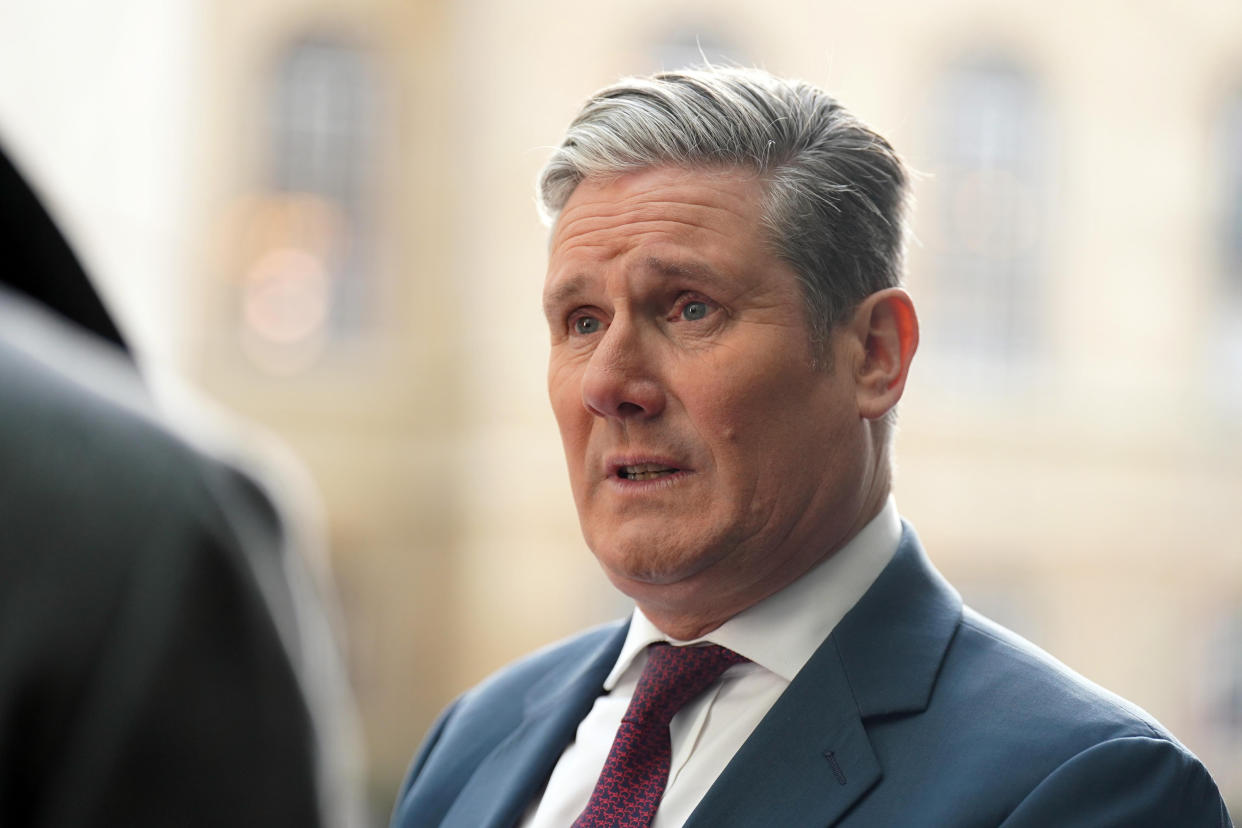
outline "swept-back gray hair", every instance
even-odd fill
[[[538,186],[539,205],[546,221],[552,225],[581,180],[666,165],[689,167],[736,167],[757,172],[767,183],[761,219],[777,254],[793,267],[802,284],[813,339],[822,344],[834,326],[845,319],[866,295],[900,283],[904,267],[904,225],[909,183],[905,167],[889,143],[822,90],[804,81],[782,79],[757,69],[709,68],[660,73],[647,78],[628,78],[594,93],[570,126],[565,138],[541,173]]]

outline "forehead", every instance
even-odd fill
[[[607,178],[588,178],[581,182],[567,201],[552,231],[548,279],[553,280],[562,266],[574,262],[610,260],[636,250],[667,246],[687,248],[705,256],[759,255],[762,251],[760,219],[764,188],[757,174],[731,169],[692,169],[660,167]]]

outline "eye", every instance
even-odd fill
[[[720,307],[709,299],[693,291],[685,291],[675,300],[670,314],[667,318],[669,322],[695,322],[703,320],[719,311]]]
[[[680,314],[682,318],[687,321],[694,321],[702,319],[706,317],[710,311],[709,305],[705,302],[696,300],[686,303],[683,307]]]
[[[583,335],[589,335],[598,332],[601,328],[601,321],[595,317],[582,315],[572,319],[572,326],[574,334]]]

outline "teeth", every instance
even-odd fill
[[[620,475],[626,479],[639,481],[652,479],[676,472],[678,469],[657,464],[646,463],[627,466],[620,468]]]

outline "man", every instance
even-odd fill
[[[1199,761],[1142,711],[1082,679],[1023,640],[972,612],[934,570],[891,499],[891,424],[919,338],[915,306],[901,287],[906,172],[889,144],[815,87],[749,70],[703,70],[628,80],[593,96],[542,174],[540,194],[553,228],[544,304],[551,331],[549,385],[585,539],[610,579],[638,605],[630,621],[594,630],[512,665],[456,701],[435,724],[400,793],[393,825],[905,826],[1230,825],[1217,789]]]
[[[345,766],[321,748],[337,740],[336,687],[325,621],[269,496],[246,473],[191,446],[155,416],[121,336],[64,240],[14,167],[0,152],[0,235],[8,268],[0,272],[0,730],[0,826],[133,826],[360,825],[351,778],[329,778],[324,769]]]

